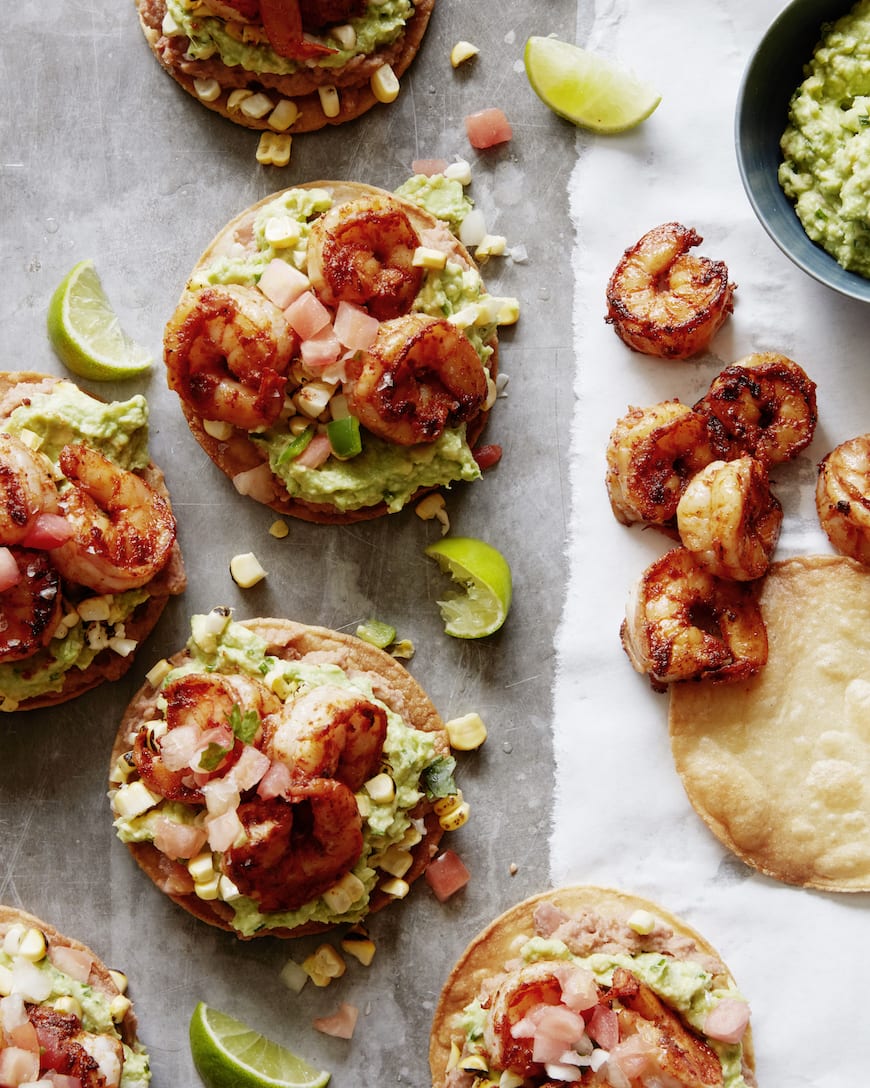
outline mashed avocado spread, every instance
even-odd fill
[[[780,144],[784,159],[779,169],[779,181],[786,195],[795,202],[795,210],[808,236],[833,256],[842,267],[870,278],[870,0],[862,0],[848,14],[823,28],[823,37],[807,67],[806,77],[791,99],[788,124]]]
[[[327,684],[358,692],[360,696],[386,709],[387,732],[382,755],[383,767],[395,784],[394,798],[375,802],[363,788],[356,796],[362,817],[363,851],[353,870],[362,887],[357,901],[338,911],[328,902],[328,892],[296,910],[262,913],[253,899],[233,893],[227,900],[235,913],[232,926],[247,937],[264,928],[294,928],[310,921],[329,923],[355,922],[367,915],[370,895],[378,879],[377,865],[390,848],[419,842],[419,831],[409,814],[422,798],[421,775],[439,758],[433,734],[414,729],[375,695],[372,685],[378,678],[355,670],[352,675],[336,664],[298,660],[288,661],[266,654],[266,643],[258,634],[227,618],[223,628],[215,630],[212,614],[192,617],[192,636],[188,642],[191,659],[165,676],[163,686],[190,672],[242,673],[261,681],[286,703],[312,688]],[[206,813],[203,807],[161,800],[142,814],[118,817],[113,824],[122,842],[151,842],[160,821],[167,819],[177,823],[202,825]]]
[[[138,395],[121,402],[101,402],[87,395],[71,382],[61,380],[50,391],[35,394],[13,411],[3,425],[5,431],[20,438],[49,458],[61,479],[58,458],[64,444],[80,442],[101,452],[120,467],[130,470],[142,468],[148,463],[148,408],[144,397]],[[66,674],[73,668],[85,670],[139,604],[149,597],[146,589],[136,589],[105,596],[109,616],[104,620],[82,621],[71,602],[66,602],[62,634],[52,640],[45,649],[22,661],[0,664],[0,710],[11,711],[26,699],[62,690]]]

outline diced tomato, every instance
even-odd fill
[[[48,550],[58,547],[70,539],[73,534],[73,528],[66,518],[56,514],[48,513],[41,513],[35,519],[27,535],[22,542],[22,546],[35,549]]]
[[[82,1088],[82,1082],[80,1077],[54,1072],[51,1076],[44,1078],[50,1082],[53,1088]]]
[[[503,454],[503,450],[501,446],[496,444],[488,444],[472,450],[472,455],[481,471],[485,471],[499,462]]]
[[[0,593],[17,584],[23,577],[12,552],[7,547],[0,547]]]
[[[205,821],[207,829],[209,846],[214,851],[223,852],[229,849],[245,830],[235,808],[214,817],[206,817]]]
[[[10,1046],[0,1050],[0,1085],[15,1086],[38,1080],[40,1068],[39,1053],[14,1046]]]
[[[313,292],[309,290],[301,294],[284,312],[288,322],[303,341],[310,339],[323,329],[330,324],[331,315],[327,309],[316,297]]]
[[[232,479],[233,484],[238,492],[243,495],[247,495],[260,502],[267,504],[275,498],[275,487],[273,475],[268,460],[259,465],[236,474]]]
[[[334,1014],[330,1016],[314,1019],[312,1023],[316,1030],[331,1036],[344,1039],[352,1039],[359,1013],[358,1007],[342,1002]]]
[[[360,307],[344,301],[340,301],[337,308],[333,324],[334,332],[342,344],[353,351],[366,350],[372,345],[378,333],[379,323],[377,319],[373,317]]]
[[[444,173],[448,165],[445,159],[417,159],[412,162],[411,166],[413,174],[418,175],[431,176]]]
[[[503,111],[497,108],[488,108],[465,117],[465,125],[468,138],[472,146],[478,149],[484,149],[508,141],[512,138],[512,128]]]
[[[260,780],[257,790],[258,796],[265,801],[283,794],[290,787],[292,775],[289,766],[282,762],[274,762]]]
[[[8,1036],[10,1044],[22,1049],[38,1053],[40,1049],[40,1044],[35,1027],[29,1020],[25,1020],[25,1022],[6,1032]],[[4,1017],[4,1030],[6,1026]]]
[[[49,958],[51,962],[58,970],[83,983],[87,983],[94,961],[93,955],[85,950],[59,945],[51,945],[49,951]]]
[[[310,285],[308,278],[300,271],[286,261],[276,257],[265,268],[258,282],[259,289],[274,303],[283,310],[290,306],[301,294],[309,289]]]
[[[154,846],[168,857],[175,859],[183,858],[188,859],[199,853],[207,839],[206,831],[201,827],[185,824],[179,824],[172,820],[159,816],[154,822]]]
[[[324,434],[318,434],[313,437],[304,451],[295,459],[294,464],[309,468],[317,468],[327,460],[332,451],[328,437]]]
[[[598,1004],[587,1021],[587,1033],[603,1048],[609,1050],[616,1046],[619,1040],[619,1031],[617,1015],[615,1011],[608,1006]]]
[[[304,364],[315,371],[323,369],[336,361],[342,352],[342,346],[331,326],[327,325],[311,338],[301,342],[300,353]]]
[[[445,850],[434,859],[427,868],[425,874],[426,879],[436,897],[439,901],[444,902],[467,884],[470,879],[470,874],[458,855],[451,850]]]
[[[267,755],[251,745],[246,744],[237,762],[227,776],[232,779],[240,792],[253,788],[262,778],[270,768],[271,763]]]
[[[704,1024],[704,1031],[706,1035],[715,1040],[730,1044],[738,1043],[742,1038],[749,1023],[750,1011],[749,1006],[746,1001],[733,998],[723,998],[711,1011],[706,1018]]]

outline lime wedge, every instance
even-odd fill
[[[533,90],[555,113],[579,126],[601,133],[616,133],[630,129],[651,115],[661,101],[661,97],[655,89],[624,70],[609,59],[555,38],[532,36],[526,43],[524,57],[526,73]]]
[[[301,1058],[233,1018],[199,1001],[191,1018],[189,1030],[191,1053],[195,1067],[207,1088],[325,1088],[331,1078],[329,1073],[315,1068]]]
[[[47,318],[48,335],[53,348],[69,370],[77,376],[95,380],[114,380],[135,376],[147,370],[153,361],[147,350],[129,338],[122,328],[104,292],[92,260],[83,260],[74,266],[57,287],[50,301]]]
[[[448,593],[445,599],[438,601],[447,634],[458,638],[477,638],[492,634],[502,626],[507,616],[512,596],[511,570],[504,556],[488,543],[472,538],[446,537],[425,548],[425,554],[438,562],[441,568],[462,588],[461,592]]]

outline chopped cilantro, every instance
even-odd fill
[[[235,736],[245,744],[250,744],[253,740],[261,723],[260,715],[254,710],[250,709],[242,713],[239,704],[234,704],[230,713],[227,718],[229,724]]]
[[[212,771],[216,769],[227,755],[229,750],[223,747],[219,743],[211,742],[203,752],[200,759],[199,764],[200,769],[204,771]]]

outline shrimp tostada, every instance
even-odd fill
[[[187,649],[157,664],[126,711],[113,750],[109,784],[116,831],[142,869],[173,900],[200,919],[245,938],[265,935],[291,937],[357,921],[405,894],[433,857],[443,829],[432,802],[457,792],[452,776],[453,762],[442,720],[424,691],[393,657],[353,636],[277,618],[233,622],[230,609],[218,608],[193,618]]]
[[[176,526],[161,472],[147,456],[148,407],[141,394],[122,402],[104,402],[88,395],[71,382],[31,372],[9,372],[0,374],[0,710],[13,711],[57,704],[127,672],[138,646],[156,624],[170,596],[185,589],[184,568],[176,538]]]
[[[245,127],[269,131],[299,133],[351,120],[381,102],[393,102],[400,90],[398,80],[416,56],[436,0],[136,0],[140,23],[150,47],[162,66],[181,86],[209,108]]]
[[[626,1088],[658,1088],[664,1084],[692,1088],[741,1088],[755,1084],[748,1005],[715,950],[685,923],[645,899],[609,889],[579,885],[546,892],[523,901],[494,920],[471,942],[448,978],[434,1015],[429,1054],[433,1088],[466,1088],[494,1084],[549,1088],[568,1083]]]
[[[473,450],[496,394],[496,327],[514,301],[488,296],[473,260],[445,223],[417,204],[373,187],[343,182],[320,182],[288,189],[251,207],[228,224],[201,256],[164,334],[164,353],[170,387],[177,393],[195,438],[239,490],[283,513],[312,521],[345,523],[396,512],[422,491],[481,476]],[[442,178],[442,189],[454,185],[463,201],[461,184]]]
[[[151,1078],[148,1055],[137,1037],[137,1025],[131,1000],[126,996],[126,978],[121,972],[109,970],[93,951],[24,911],[0,905],[0,974],[3,998],[0,1017],[0,1083],[7,1085],[34,1084],[129,1088],[146,1088]]]

